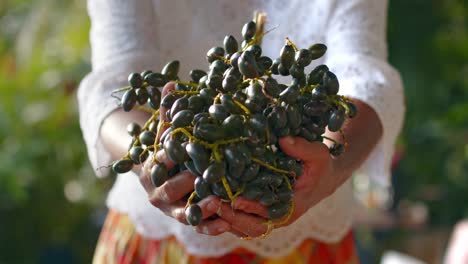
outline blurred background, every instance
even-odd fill
[[[105,196],[112,183],[112,177],[97,180],[89,164],[78,121],[76,98],[77,85],[90,69],[88,33],[90,25],[86,10],[86,0],[1,0],[0,5],[0,263],[90,263],[101,225],[106,212],[104,205]],[[461,0],[392,0],[389,9],[388,39],[391,64],[401,72],[405,84],[407,105],[406,123],[399,140],[393,168],[394,189],[384,189],[360,177],[355,178],[356,195],[364,203],[356,232],[363,263],[377,263],[386,250],[395,250],[416,257],[429,263],[440,263],[454,224],[468,215],[468,2]]]

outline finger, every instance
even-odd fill
[[[185,211],[185,207],[186,203],[180,200],[172,204],[167,204],[160,208],[166,215],[175,219],[181,223],[188,225],[188,223],[186,219]]]
[[[175,90],[175,82],[171,81],[172,82],[169,82],[163,87],[162,92],[162,97],[163,97],[171,92]]]
[[[232,209],[231,206],[225,203],[222,203],[217,213],[222,219],[230,223],[231,227],[236,230],[251,237],[258,237],[267,232],[267,225],[264,224],[267,220],[264,218],[259,217],[249,214],[244,213],[240,211]]]
[[[202,211],[202,219],[206,219],[216,214],[221,206],[222,202],[219,197],[212,195],[203,199],[196,204],[200,206],[200,207]]]
[[[158,127],[158,134],[160,135],[158,139],[159,141],[164,132],[171,126],[164,124],[167,120],[167,111],[170,109],[163,107],[161,104],[159,111],[159,119],[160,124]],[[173,82],[168,82],[164,87],[162,91],[162,96],[161,94],[162,100],[168,94],[175,90],[175,83]]]
[[[164,87],[162,91],[162,98],[163,98],[168,94],[175,90],[175,83],[173,82],[168,82]],[[162,106],[160,108],[160,120],[164,121],[168,120],[166,118],[166,113],[168,109]]]
[[[246,197],[237,197],[234,202],[234,209],[242,211],[247,213],[254,214],[258,215],[265,218],[268,218],[268,212],[266,207],[262,205],[257,201],[250,200],[245,198]]]
[[[140,182],[146,191],[149,193],[153,190],[155,186],[152,184],[151,177],[151,168],[156,164],[153,162],[153,158],[154,154],[151,154],[147,159],[143,165],[139,174],[139,178]]]
[[[166,157],[164,151],[158,151],[157,155],[156,153],[156,158],[158,161],[165,162],[168,167],[168,168],[173,166],[170,165],[172,165]],[[165,85],[162,91],[162,98],[169,93],[174,90],[175,90],[175,83],[171,82]],[[168,109],[162,106],[160,106],[159,118],[160,122],[164,122],[167,120],[166,117],[166,113]],[[160,126],[162,127],[157,128],[161,130],[158,134],[161,136],[168,127],[164,126]],[[158,153],[162,152],[161,153],[161,154]]]
[[[247,236],[247,235],[232,228],[229,231],[229,232],[237,237],[243,239],[241,238],[246,238]]]
[[[320,142],[310,142],[300,137],[295,137],[289,136],[280,139],[279,141],[281,149],[284,152],[288,155],[299,160],[306,162],[314,161],[315,162],[320,162],[330,158],[329,150],[326,145]]]
[[[159,187],[155,188],[149,195],[150,202],[155,206],[159,208],[163,205],[173,203],[183,198],[187,193],[191,192],[194,188],[194,180],[197,178],[189,172],[185,170],[168,179],[166,182]]]
[[[158,208],[162,211],[167,215],[175,219],[184,224],[188,224],[185,212],[186,202],[182,200],[175,201],[177,202],[163,204]],[[217,211],[220,205],[221,201],[218,197],[214,196],[210,196],[197,203],[202,210],[202,219],[206,219],[216,214]],[[210,227],[210,232],[214,232],[213,230],[219,229],[215,227]],[[210,221],[206,221],[205,225],[208,225]],[[219,222],[215,225],[221,225]]]
[[[140,182],[148,193],[152,191],[155,187],[152,182],[151,177],[151,170],[156,163],[153,160],[153,155],[155,154],[152,154],[143,165],[139,175]],[[175,165],[174,163],[167,158],[164,150],[160,150],[154,155],[156,155],[156,159],[160,162],[165,163],[166,167],[169,172]]]
[[[147,192],[149,192],[155,187],[152,185],[150,172],[155,163],[153,161],[154,156],[152,154],[143,165],[140,177],[140,181],[144,187]],[[165,163],[168,170],[172,169],[175,164],[167,158],[164,150],[161,150],[156,153],[155,158],[157,160]],[[171,82],[165,85],[162,91],[162,98],[169,93],[175,89],[175,83]],[[160,109],[160,114],[159,118],[160,122],[166,122],[166,115],[167,109],[161,106]],[[164,126],[159,126],[160,131],[157,133],[161,136],[168,127]]]
[[[202,234],[215,236],[229,231],[231,228],[230,224],[226,221],[220,218],[217,219],[209,221],[203,221],[198,225],[194,228],[197,232]]]
[[[160,162],[161,162],[165,163],[168,170],[172,169],[175,165],[175,163],[168,158],[166,153],[164,149],[160,149],[156,154],[156,159]]]

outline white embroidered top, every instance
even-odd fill
[[[147,69],[160,70],[167,61],[177,59],[181,61],[181,78],[187,79],[189,69],[208,66],[205,57],[206,52],[210,47],[221,45],[225,35],[232,34],[240,41],[240,30],[243,24],[252,18],[253,9],[268,13],[266,29],[279,26],[263,38],[263,53],[273,58],[277,58],[286,36],[300,47],[308,47],[318,41],[329,46],[326,56],[308,67],[309,71],[318,64],[326,63],[340,80],[340,93],[364,101],[376,111],[383,125],[383,137],[358,172],[367,175],[383,185],[388,185],[390,163],[396,137],[401,129],[404,111],[403,92],[400,76],[387,62],[386,31],[387,0],[245,0],[237,1],[191,0],[168,1],[156,0],[88,0],[88,9],[91,21],[92,72],[85,77],[80,86],[78,96],[80,111],[80,121],[90,160],[94,168],[109,164],[111,158],[99,138],[99,128],[105,117],[118,107],[118,102],[110,96],[111,91],[126,85],[128,73]],[[243,241],[229,234],[212,237],[198,234],[191,227],[183,225],[165,215],[148,202],[146,193],[133,173],[118,175],[107,201],[108,206],[129,215],[139,232],[149,238],[160,239],[174,234],[192,255],[219,256],[237,247],[245,247],[263,256],[282,256],[309,237],[328,242],[339,241],[351,227],[353,208],[352,191],[350,181],[346,182],[333,194],[308,211],[292,225],[275,230],[264,240]]]

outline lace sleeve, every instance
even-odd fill
[[[154,10],[152,0],[131,1],[123,0],[88,0],[88,11],[92,24],[90,35],[92,54],[92,71],[82,81],[78,90],[78,98],[80,117],[80,123],[83,135],[88,151],[88,155],[92,165],[95,169],[101,166],[105,166],[111,162],[109,153],[105,149],[99,138],[99,129],[106,116],[118,107],[118,101],[110,96],[111,91],[126,85],[126,76],[129,72],[147,69],[151,67],[157,59],[155,44]],[[107,170],[96,170],[98,176],[106,176]]]
[[[383,135],[381,140],[357,173],[368,175],[375,183],[385,187],[389,185],[390,167],[395,141],[401,129],[404,116],[404,99],[402,82],[399,73],[387,63],[386,31],[387,7],[387,0],[356,0],[352,1],[346,0],[336,0],[336,5],[331,14],[328,23],[328,30],[325,37],[329,50],[326,63],[338,77],[340,81],[340,93],[365,102],[375,110],[383,126]]]

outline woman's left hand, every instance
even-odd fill
[[[332,157],[326,145],[319,142],[310,142],[300,137],[286,137],[280,139],[280,147],[286,154],[304,162],[304,174],[299,176],[294,186],[294,211],[290,218],[284,225],[290,225],[300,217],[309,209],[330,195],[350,177],[353,171],[359,168],[366,159],[383,134],[383,128],[375,111],[369,105],[358,100],[352,100],[358,109],[359,114],[342,127],[342,132],[346,137],[348,143],[345,153],[337,157]],[[253,237],[258,237],[270,230],[266,224],[268,217],[267,209],[258,202],[239,197],[235,201],[233,210],[230,204],[222,203],[216,212],[220,217],[231,225],[230,232],[242,237],[248,236]],[[332,133],[327,131],[325,135],[331,138],[341,138],[340,133]],[[212,229],[209,224],[204,228],[208,230]]]
[[[344,177],[343,172],[338,172],[334,166],[336,159],[331,156],[327,146],[319,142],[309,142],[303,138],[295,137],[287,137],[280,139],[281,149],[288,155],[304,162],[304,173],[298,179],[294,186],[294,211],[288,222],[282,226],[291,224],[306,212],[310,208],[333,193],[342,183],[348,177]],[[223,219],[231,224],[231,232],[241,237],[249,236],[252,237],[258,237],[266,233],[268,228],[266,224],[268,216],[267,209],[258,202],[239,197],[234,201],[234,211],[229,203],[222,204],[218,211],[218,215]]]

